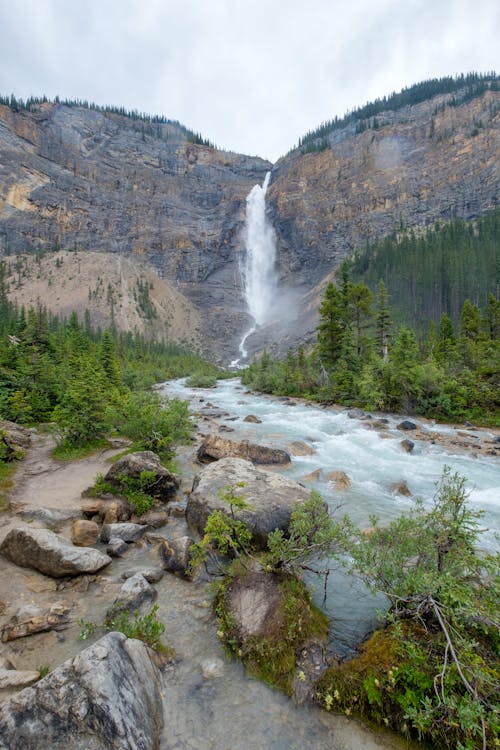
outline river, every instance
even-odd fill
[[[437,445],[415,441],[414,452],[407,454],[399,444],[406,435],[395,428],[402,418],[390,415],[386,435],[367,428],[365,421],[349,418],[345,409],[327,409],[304,403],[290,404],[279,399],[248,393],[237,378],[219,382],[215,389],[187,389],[183,380],[167,383],[162,389],[165,395],[190,400],[194,412],[214,407],[227,412],[218,422],[235,431],[227,437],[245,438],[278,447],[299,440],[311,445],[315,452],[310,455],[294,457],[285,474],[302,482],[312,471],[320,470],[320,478],[307,484],[318,490],[333,509],[340,505],[339,513],[348,513],[358,524],[369,526],[371,513],[386,521],[408,510],[412,503],[411,498],[398,495],[389,488],[392,482],[405,480],[414,495],[420,495],[428,504],[445,464],[469,478],[471,503],[484,511],[484,545],[495,547],[494,531],[500,529],[500,461],[493,457],[450,453]],[[391,735],[374,733],[354,722],[310,707],[296,707],[284,696],[247,676],[242,666],[225,658],[217,642],[215,627],[197,587],[176,579],[168,584],[170,602],[159,593],[160,611],[164,610],[169,642],[183,655],[190,656],[178,664],[175,684],[166,694],[179,710],[169,714],[176,717],[166,730],[165,748],[210,748],[240,750],[267,748],[274,750],[341,750],[345,748],[410,747]],[[372,597],[350,578],[338,572],[330,577],[326,610],[332,621],[332,641],[336,651],[346,654],[353,642],[360,639],[373,625],[376,608],[384,603]],[[341,494],[323,477],[335,469],[346,472],[353,483]],[[212,659],[220,660],[221,675],[209,681],[202,678],[199,665]],[[242,421],[250,413],[260,418],[260,425]],[[319,586],[314,595],[320,605],[324,595]],[[206,430],[214,429],[214,423],[207,420]],[[447,431],[448,427],[434,426],[436,430]]]

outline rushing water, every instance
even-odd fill
[[[217,388],[209,391],[185,388],[182,380],[168,386],[169,394],[199,402],[200,397],[239,418],[226,423],[235,429],[235,436],[283,448],[292,441],[302,441],[311,445],[315,452],[311,455],[294,457],[285,474],[318,490],[333,510],[337,508],[340,515],[348,514],[355,523],[366,527],[371,525],[370,518],[374,514],[384,523],[412,508],[412,498],[399,495],[390,488],[393,483],[405,481],[414,497],[419,495],[427,504],[431,501],[445,464],[467,478],[471,504],[484,512],[484,527],[488,529],[481,537],[483,546],[490,548],[496,547],[495,532],[500,531],[500,461],[495,457],[452,453],[437,444],[416,441],[413,453],[406,453],[399,444],[406,435],[395,428],[402,417],[389,417],[388,429],[382,433],[369,429],[365,421],[350,418],[344,409],[327,409],[304,403],[291,405],[278,399],[246,393],[238,379],[219,381]],[[340,570],[330,575],[325,608],[332,622],[332,639],[337,652],[349,653],[349,645],[363,637],[372,627],[377,607],[383,607],[383,600],[371,598],[361,585]],[[350,488],[340,493],[326,478],[329,472],[343,470],[351,480]],[[247,414],[254,414],[262,420],[261,425],[242,422]],[[322,603],[323,591],[317,590],[316,595],[318,603]],[[432,425],[433,430],[448,431],[446,426]],[[313,480],[308,475],[320,469],[319,478]]]
[[[237,366],[241,358],[248,357],[245,345],[248,338],[255,331],[257,327],[270,321],[276,297],[276,288],[277,284],[275,268],[276,246],[274,230],[266,215],[266,205],[265,198],[270,179],[271,172],[267,172],[263,186],[255,185],[250,192],[246,200],[247,205],[245,223],[245,262],[242,270],[245,300],[250,314],[254,321],[251,327],[244,334],[239,346],[240,357],[232,362],[232,366]]]
[[[166,625],[164,640],[175,649],[178,658],[163,676],[164,728],[159,750],[370,750],[413,747],[388,733],[375,733],[355,721],[308,706],[299,707],[282,694],[249,677],[240,662],[227,658],[217,636],[217,625],[205,586],[167,574],[154,586],[158,592],[159,617]],[[323,474],[340,468],[352,478],[352,487],[339,495],[325,479],[312,483],[334,507],[341,497],[344,511],[360,523],[367,524],[372,511],[387,520],[409,508],[410,500],[393,495],[387,485],[404,478],[413,492],[429,499],[445,463],[469,477],[473,504],[485,509],[485,522],[492,530],[500,525],[498,494],[500,471],[498,459],[453,455],[427,443],[417,444],[411,456],[402,452],[399,443],[403,435],[395,430],[396,418],[390,420],[389,436],[396,439],[385,439],[356,420],[349,419],[345,412],[300,404],[293,407],[276,399],[246,394],[238,379],[221,382],[215,390],[186,389],[182,381],[166,384],[164,393],[191,400],[197,410],[209,401],[230,413],[226,423],[235,429],[235,435],[282,447],[292,440],[301,440],[315,447],[314,455],[294,458],[286,473],[302,481],[312,470],[321,469]],[[78,641],[79,626],[76,617],[101,623],[109,606],[120,590],[123,572],[158,565],[157,540],[143,540],[102,572],[85,593],[85,580],[60,593],[75,605],[73,621],[65,632],[42,633],[26,638],[16,654],[17,668],[32,669],[37,663],[55,666],[86,645]],[[358,587],[339,575],[328,591],[327,610],[333,622],[332,634],[336,647],[344,640],[362,635],[377,605]],[[47,606],[55,600],[54,582],[34,574],[32,594],[40,606]],[[171,539],[188,533],[184,519],[171,517],[167,526],[154,532]],[[181,473],[185,478],[191,470],[192,446],[179,454]],[[18,578],[32,575],[5,561],[14,588]],[[262,424],[247,424],[243,420],[250,412],[260,417]],[[495,539],[490,531],[485,540],[492,546]],[[322,592],[316,592],[320,604]]]

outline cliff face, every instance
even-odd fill
[[[225,331],[234,335],[236,344],[239,328],[243,326],[239,261],[241,253],[240,231],[244,221],[246,196],[254,185],[262,182],[271,165],[261,159],[216,150],[188,142],[183,128],[175,124],[152,124],[122,116],[79,107],[43,104],[34,111],[14,112],[6,106],[0,106],[0,255],[58,249],[114,253],[129,256],[151,265],[161,277],[168,279],[198,307],[210,310],[205,322],[206,337],[211,340],[216,338],[221,309],[225,310]]]
[[[203,339],[214,351],[229,359],[248,324],[239,269],[244,250],[242,238],[246,196],[255,183],[261,183],[271,165],[263,160],[188,143],[184,129],[176,124],[154,124],[79,107],[43,104],[34,111],[15,111],[0,105],[0,255],[57,248],[116,253],[141,260],[174,284],[202,314]],[[268,327],[247,342],[251,351],[278,338],[284,348],[314,331],[317,304],[327,279],[339,261],[355,248],[403,226],[420,226],[457,215],[467,220],[498,204],[499,173],[499,92],[489,91],[455,107],[446,94],[394,112],[381,113],[369,128],[357,134],[354,122],[329,134],[327,149],[314,153],[291,152],[274,166],[266,203],[277,235],[279,275],[284,298],[291,300],[279,324]]]
[[[417,105],[377,116],[377,126],[356,134],[354,123],[329,135],[330,148],[317,153],[300,154],[294,151],[274,166],[269,194],[270,209],[279,241],[281,267],[284,278],[293,277],[299,269],[319,278],[352,251],[370,241],[381,238],[400,226],[428,225],[437,219],[448,220],[456,216],[466,219],[475,217],[497,204],[499,188],[499,162],[500,148],[498,112],[500,93],[488,92],[460,106],[446,106],[451,96],[439,96]]]

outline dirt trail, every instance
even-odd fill
[[[0,516],[0,543],[12,526],[22,524],[24,519],[16,514],[44,508],[51,510],[72,510],[79,511],[82,491],[93,484],[98,473],[105,473],[109,467],[109,459],[120,452],[122,448],[105,449],[84,458],[68,462],[63,462],[52,457],[52,451],[55,445],[54,438],[49,434],[33,433],[32,444],[18,468],[13,481],[13,488],[7,498],[10,504],[10,511]]]

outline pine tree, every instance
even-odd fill
[[[389,296],[383,280],[381,279],[379,283],[377,299],[376,328],[377,343],[378,353],[385,362],[388,356],[388,351],[390,331],[392,324],[388,307]]]

